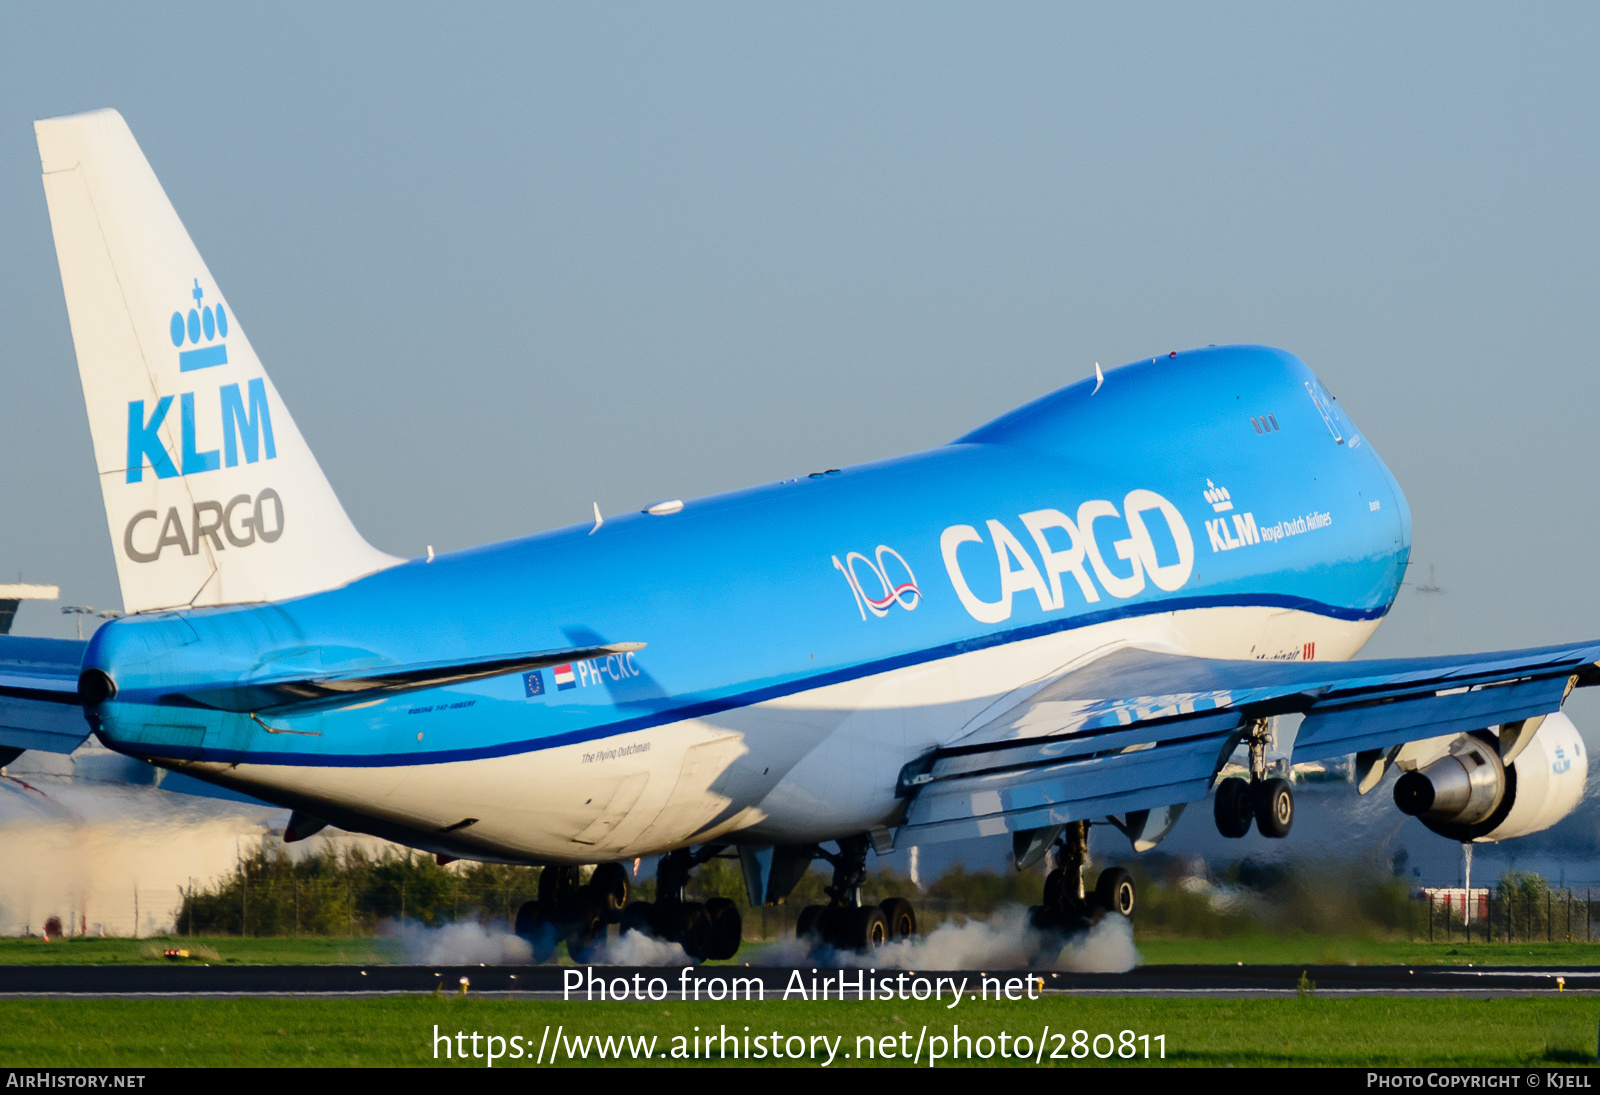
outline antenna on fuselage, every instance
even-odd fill
[[[1096,361],[1095,366],[1096,385],[1090,395],[1092,395],[1098,392],[1103,383],[1104,379],[1100,364]]]
[[[593,535],[603,524],[603,518],[599,509],[597,502],[593,502],[593,506],[594,524],[588,535]]]

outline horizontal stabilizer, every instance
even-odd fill
[[[644,649],[645,643],[624,642],[519,654],[467,662],[435,663],[364,670],[330,675],[281,677],[238,682],[231,685],[201,689],[164,697],[162,701],[183,703],[240,713],[264,713],[295,709],[323,708],[373,700],[391,695],[483,679]]]
[[[0,635],[0,748],[70,753],[87,738],[90,729],[79,704],[77,680],[86,642]]]

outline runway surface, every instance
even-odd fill
[[[619,980],[627,982],[628,995],[667,993],[672,1000],[727,998],[732,979],[754,979],[760,986],[756,999],[795,998],[797,984],[811,997],[825,976],[827,999],[838,999],[840,975],[844,975],[845,999],[855,999],[859,970],[716,966],[691,968],[686,977],[681,967],[234,965],[38,965],[0,966],[0,996],[69,996],[270,995],[366,996],[463,991],[475,996],[584,1000],[601,998],[590,984],[590,975],[605,982],[610,1000]],[[966,979],[967,993],[979,993],[986,977],[991,997],[1009,987],[1015,995],[1025,993],[1026,978],[1038,979],[1045,994],[1213,997],[1296,995],[1303,979],[1314,984],[1317,995],[1474,996],[1537,995],[1560,992],[1600,992],[1600,967],[1282,966],[1153,965],[1121,973],[1085,973],[1019,970],[875,971],[870,980],[897,979],[897,991],[924,992],[939,979]]]

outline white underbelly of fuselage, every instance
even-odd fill
[[[715,839],[764,844],[815,842],[895,825],[902,802],[894,793],[899,770],[909,761],[978,727],[1046,681],[1123,646],[1150,647],[1215,659],[1348,660],[1363,646],[1380,621],[1343,621],[1297,610],[1220,606],[1118,620],[974,651],[817,688],[707,716],[584,742],[490,759],[379,767],[191,764],[182,769],[303,810],[370,819],[381,834],[403,833],[414,846],[468,858],[579,864],[624,860]]]

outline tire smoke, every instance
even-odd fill
[[[938,970],[973,970],[1031,968],[1078,972],[1127,972],[1139,963],[1130,922],[1121,916],[1106,916],[1086,931],[1066,939],[1038,932],[1030,925],[1027,910],[1013,905],[996,911],[989,919],[948,922],[925,935],[887,944],[869,953],[858,953],[804,940],[786,940],[761,950],[759,964],[783,966],[821,965],[854,968]]]

